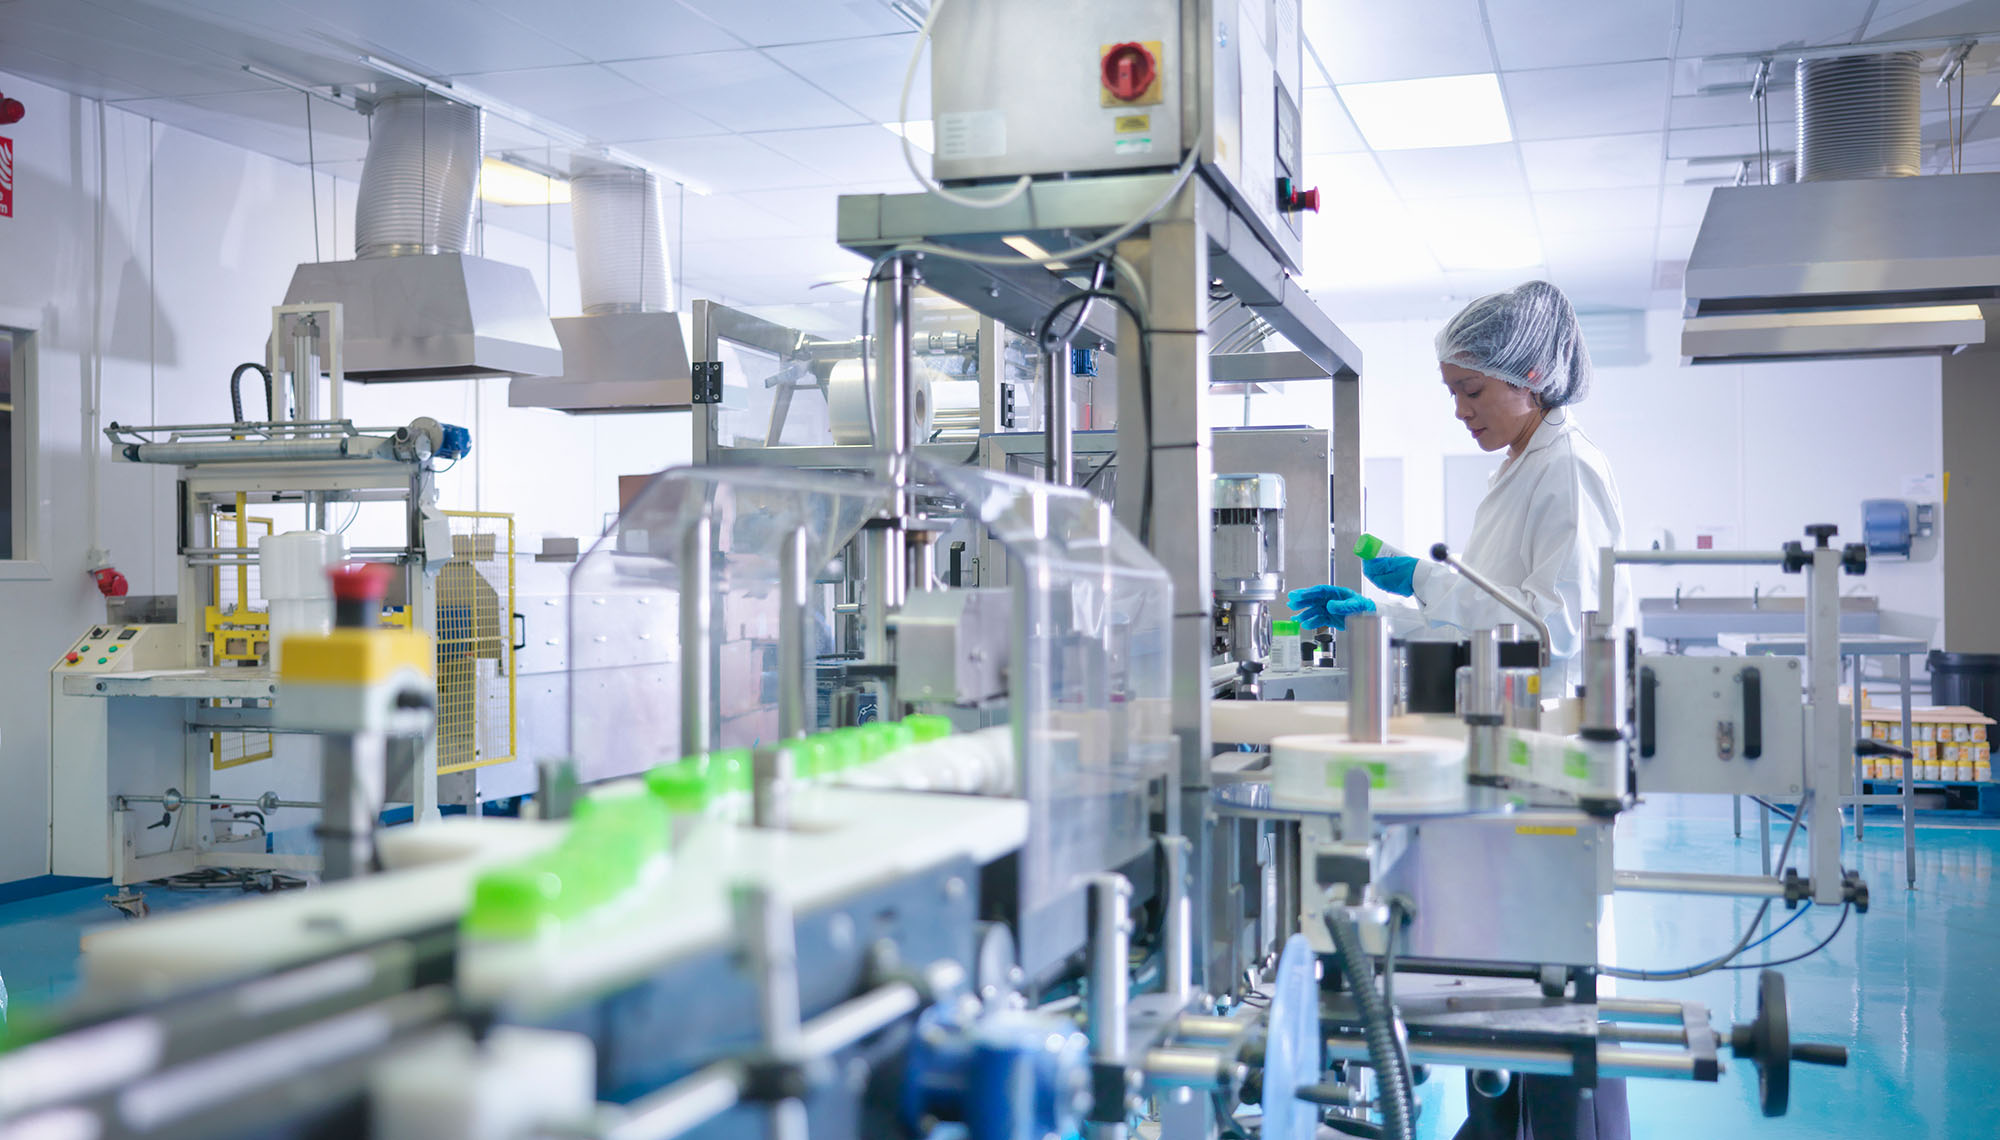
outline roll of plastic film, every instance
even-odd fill
[[[841,444],[867,444],[873,441],[868,387],[881,379],[871,371],[865,383],[860,359],[849,359],[836,363],[827,380],[828,417],[835,442]],[[957,381],[942,376],[921,362],[915,362],[911,372],[913,413],[912,441],[923,442],[931,435],[933,423],[933,387],[947,389],[954,403],[963,403],[962,388],[971,387],[972,408],[977,409],[977,383]]]
[[[345,540],[338,534],[311,530],[264,536],[259,539],[259,589],[268,604],[270,664],[274,671],[280,667],[280,647],[286,634],[325,633],[331,630],[335,611],[327,569],[346,558]]]
[[[1336,734],[1304,734],[1278,737],[1271,742],[1272,801],[1277,806],[1338,809],[1345,805],[1345,780],[1350,769],[1361,768],[1369,773],[1371,807],[1379,811],[1449,806],[1463,799],[1465,784],[1465,748],[1460,742],[1433,736],[1394,737],[1381,743],[1357,742]]]

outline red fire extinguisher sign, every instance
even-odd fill
[[[14,177],[14,157],[12,140],[0,136],[0,217],[13,217]]]

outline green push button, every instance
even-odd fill
[[[103,664],[108,662],[108,658],[104,657],[97,658],[97,663]]]
[[[109,648],[108,652],[114,654],[118,652],[119,646],[114,645]]]

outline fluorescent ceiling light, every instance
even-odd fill
[[[908,139],[912,146],[928,154],[934,153],[934,126],[930,119],[905,122],[886,122],[881,125],[891,133]]]
[[[1026,257],[1042,263],[1051,271],[1060,271],[1068,268],[1067,262],[1051,261],[1053,255],[1031,239],[1023,235],[1012,235],[1001,238],[1003,243]]]
[[[482,161],[478,189],[479,197],[489,203],[505,206],[537,206],[568,203],[572,194],[568,183],[496,158],[488,157]]]
[[[1336,90],[1367,143],[1375,150],[1399,150],[1480,145],[1512,141],[1511,129],[1497,74],[1478,74],[1341,85]]]
[[[1997,94],[1993,100],[1991,105],[1996,106],[2000,106],[2000,94]]]

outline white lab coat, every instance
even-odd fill
[[[1577,427],[1573,410],[1559,409],[1537,428],[1520,457],[1508,459],[1493,475],[1486,495],[1477,509],[1469,542],[1456,556],[1543,619],[1551,631],[1551,664],[1544,676],[1544,691],[1572,692],[1580,682],[1582,614],[1599,606],[1600,548],[1622,546],[1623,524],[1618,492],[1607,458]],[[1404,637],[1424,629],[1442,629],[1463,638],[1473,629],[1520,622],[1520,618],[1450,568],[1420,557],[1413,579],[1416,606],[1389,607],[1393,629]],[[1632,625],[1630,592],[1621,585],[1618,594],[1620,627]]]

